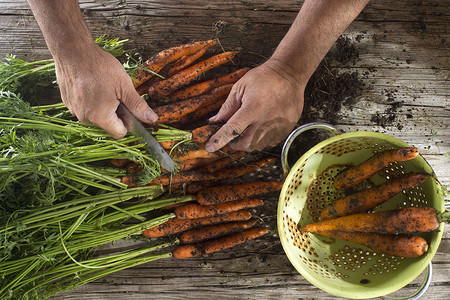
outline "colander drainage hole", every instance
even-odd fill
[[[370,283],[370,280],[368,279],[361,279],[360,282],[362,284],[366,284]]]

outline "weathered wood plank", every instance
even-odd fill
[[[359,52],[359,58],[346,64],[329,61],[329,66],[343,72],[358,72],[358,77],[366,86],[354,105],[343,107],[339,113],[341,117],[337,128],[346,132],[368,130],[389,134],[419,148],[443,185],[450,186],[449,157],[444,155],[450,151],[449,107],[450,47],[450,2],[445,0],[417,1],[383,1],[371,2],[345,32]],[[129,51],[140,51],[145,58],[164,48],[188,41],[218,37],[226,48],[240,49],[242,54],[239,64],[254,66],[269,57],[290,26],[303,1],[266,1],[260,0],[206,1],[202,0],[188,1],[171,0],[161,1],[118,1],[82,0],[80,4],[87,23],[94,36],[107,34],[113,37],[130,38]],[[177,299],[184,298],[207,299],[213,298],[224,299],[293,299],[306,298],[337,299],[308,283],[292,266],[284,254],[276,234],[235,248],[199,259],[180,261],[173,259],[160,260],[114,274],[103,279],[55,297],[53,299],[147,299],[151,297],[159,299]],[[50,57],[41,34],[25,0],[13,1],[0,0],[0,57],[12,52],[22,58],[32,60]],[[424,297],[432,299],[448,299],[450,274],[450,227],[446,224],[443,240],[433,260],[434,273],[432,283]],[[276,229],[276,197],[271,197],[261,214],[266,225],[272,230]],[[371,119],[375,114],[388,115],[392,106],[397,106],[391,123],[381,126]],[[418,278],[405,288],[403,292],[412,293],[420,286],[422,278]],[[131,242],[123,242],[118,245],[130,245]]]

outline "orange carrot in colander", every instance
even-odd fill
[[[305,225],[298,228],[303,232],[314,232],[335,230],[340,231],[372,232],[381,233],[412,233],[433,231],[439,227],[440,223],[437,216],[437,210],[431,207],[408,207],[399,209],[375,212],[376,213],[362,213],[345,216],[334,219],[321,221]]]
[[[419,236],[413,236],[402,234],[397,235],[393,234],[380,234],[376,233],[335,231],[320,231],[316,233],[324,236],[356,243],[367,247],[378,252],[390,255],[405,257],[418,257],[424,254],[428,251],[428,245],[426,240]]]
[[[179,259],[184,259],[201,256],[203,254],[214,253],[222,250],[227,249],[253,239],[257,238],[266,234],[269,232],[267,229],[261,228],[253,228],[241,232],[230,235],[217,238],[193,244],[182,245],[175,248],[172,252],[173,257]]]
[[[356,185],[371,177],[380,170],[389,164],[395,162],[406,161],[414,158],[418,156],[419,152],[416,147],[408,147],[400,149],[388,150],[376,154],[367,160],[356,166],[350,168],[344,171],[337,176],[334,181],[334,186],[338,189],[348,188]]]
[[[271,192],[281,190],[284,182],[274,181],[268,182],[248,182],[240,184],[228,185],[216,186],[207,188],[202,190],[197,193],[196,198],[197,202],[204,205],[209,205],[216,204],[242,199],[254,197]]]
[[[416,186],[424,181],[431,175],[423,173],[409,173],[391,179],[375,187],[360,191],[354,194],[350,195],[338,200],[321,211],[321,220],[326,220],[334,218],[353,214],[367,211],[388,200],[403,190],[412,187]]]

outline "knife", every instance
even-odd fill
[[[118,107],[117,112],[118,116],[122,119],[129,133],[137,137],[142,137],[142,139],[145,143],[144,149],[151,155],[160,163],[163,168],[172,173],[175,169],[175,164],[171,157],[169,156],[163,148],[141,123],[138,119],[136,119],[126,107],[126,106],[121,103]]]

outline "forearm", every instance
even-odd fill
[[[292,74],[299,82],[306,83],[321,61],[338,38],[358,15],[370,0],[306,0],[290,29],[278,46],[271,59],[279,61],[289,69]]]
[[[57,60],[61,58],[69,58],[74,55],[79,55],[89,49],[96,49],[95,44],[83,18],[77,0],[27,0],[30,6],[45,39],[47,46],[53,57]]]

